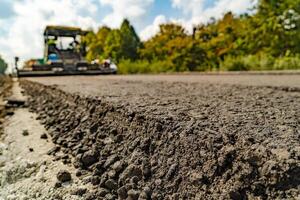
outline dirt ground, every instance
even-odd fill
[[[0,76],[0,137],[2,133],[1,130],[3,130],[2,125],[4,121],[3,120],[6,114],[4,98],[8,96],[10,92],[11,84],[11,80],[5,77]]]
[[[53,158],[53,156],[48,155],[48,152],[55,147],[50,138],[47,138],[47,132],[37,119],[36,114],[29,112],[29,109],[25,107],[9,108],[11,114],[4,116],[3,122],[2,133],[0,141],[0,200],[29,200],[33,199],[42,200],[56,199],[75,200],[79,200],[83,198],[73,193],[80,188],[82,189],[90,187],[82,183],[75,175],[76,170],[70,165],[66,165],[60,161]],[[26,99],[22,94],[17,80],[13,80],[10,92],[11,94],[5,98],[26,101]],[[72,173],[72,180],[63,184],[61,187],[54,187],[58,180],[57,179],[57,175],[60,170],[66,170]],[[44,135],[43,139],[40,135]]]
[[[78,170],[78,176],[95,186],[82,197],[86,199],[257,199],[300,199],[299,177],[300,171],[300,126],[300,75],[177,75],[141,76],[59,77],[27,79],[22,81],[22,86],[30,98],[29,103],[31,110],[39,114],[38,118],[45,126],[55,144],[61,146],[61,152],[69,157],[60,159],[65,162],[71,161]],[[88,179],[80,174],[90,174]]]

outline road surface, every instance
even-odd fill
[[[93,195],[97,197],[143,199],[178,199],[252,199],[259,198],[280,199],[284,198],[291,199],[299,198],[299,191],[300,153],[299,139],[300,135],[300,75],[136,75],[134,76],[81,76],[38,78],[26,79],[22,84],[26,92],[31,98],[30,107],[38,113],[46,127],[50,129],[54,143],[61,145],[64,153],[75,157],[74,166],[84,169],[89,169],[93,177],[92,182],[100,186]],[[103,197],[99,193],[103,190],[108,190]]]

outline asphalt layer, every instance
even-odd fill
[[[300,75],[180,75],[136,76],[59,77],[26,79],[22,84],[27,94],[31,97],[30,104],[33,111],[39,113],[41,120],[50,131],[54,143],[62,146],[62,151],[75,158],[74,165],[85,173],[91,173],[91,182],[96,186],[94,190],[87,193],[86,199],[101,198],[160,199],[254,199],[259,197],[263,199],[288,199],[299,198],[300,148]]]

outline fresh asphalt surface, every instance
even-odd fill
[[[145,196],[145,190],[150,191],[152,199],[226,199],[299,199],[299,164],[300,150],[299,146],[300,102],[300,74],[268,75],[247,74],[239,75],[192,75],[144,75],[122,76],[78,76],[31,78],[31,82],[23,82],[24,90],[32,98],[31,107],[38,112],[47,126],[59,131],[54,133],[54,142],[61,144],[67,154],[78,157],[84,149],[96,149],[101,152],[92,156],[97,158],[97,166],[113,161],[118,157],[119,163],[125,163],[129,166],[117,177],[109,169],[98,175],[95,170],[90,173],[95,180],[106,180],[107,177],[111,177],[105,185],[96,188],[95,197],[101,197],[103,187],[109,187],[113,182],[115,187],[108,195],[113,196],[127,195]],[[138,172],[136,189],[127,191],[124,180],[130,181],[128,172],[133,170]],[[100,126],[96,131],[86,131],[95,125]],[[80,139],[78,135],[79,129],[83,131]],[[150,178],[148,173],[141,175],[145,171],[150,172]],[[114,134],[122,137],[117,139]],[[78,146],[79,142],[83,147]]]

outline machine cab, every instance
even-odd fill
[[[85,45],[81,41],[81,37],[87,33],[79,28],[70,27],[54,26],[47,26],[44,32],[44,58],[47,63],[53,66],[53,68],[59,71],[76,71],[87,67],[87,63],[84,58],[86,51]]]

